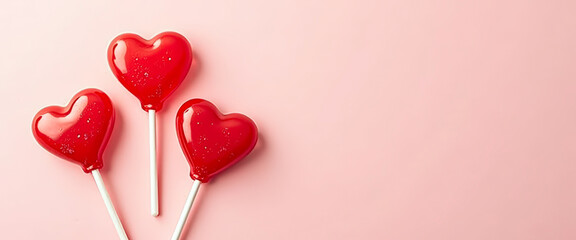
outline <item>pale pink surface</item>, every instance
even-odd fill
[[[192,183],[188,175],[188,167],[176,139],[174,116],[181,103],[196,96],[213,101],[224,112],[243,112],[255,120],[261,132],[261,142],[254,154],[207,185],[203,185],[188,223],[186,239],[433,239],[523,239],[576,239],[576,13],[575,0],[501,1],[263,1],[102,1],[5,1],[0,8],[0,100],[5,104],[0,122],[1,173],[0,222],[2,239],[117,239],[115,232],[93,180],[78,167],[52,156],[34,141],[29,125],[35,112],[47,105],[65,105],[78,90],[94,86],[107,92],[115,103],[118,117],[114,133],[105,155],[104,180],[131,239],[169,239]],[[175,92],[159,115],[159,142],[161,217],[149,217],[147,116],[135,98],[116,81],[105,60],[108,42],[122,32],[136,32],[147,38],[167,29],[180,32],[192,42],[200,67],[193,82],[189,79]]]

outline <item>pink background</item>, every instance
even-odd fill
[[[173,121],[179,105],[194,97],[207,98],[226,112],[243,112],[255,120],[261,131],[261,140],[254,154],[202,187],[189,220],[184,239],[392,239],[397,240],[412,239],[576,239],[576,2],[572,0],[405,1],[387,0],[279,1],[257,0],[231,1],[65,1],[4,1],[0,7],[0,100],[5,104],[0,122],[0,190],[0,239],[114,239],[118,238],[91,176],[84,174],[78,166],[59,160],[35,143],[30,128],[33,115],[45,105],[65,105],[81,88],[98,87],[110,95],[115,104],[118,117],[106,157],[102,174],[131,239],[169,239],[192,183],[188,175],[189,168],[178,145]],[[106,59],[107,44],[120,33],[133,32],[149,38],[165,30],[179,31],[191,41],[199,62],[199,71],[177,90],[159,116],[159,140],[161,217],[149,217],[147,114],[111,74]]]

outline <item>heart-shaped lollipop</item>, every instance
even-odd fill
[[[171,240],[179,240],[183,228],[192,205],[201,183],[207,182],[215,175],[236,163],[242,159],[252,151],[258,139],[258,131],[254,122],[247,117],[241,114],[232,114],[224,115],[211,103],[205,100],[199,99],[192,99],[183,104],[177,112],[176,121],[177,134],[180,144],[187,159],[190,165],[190,175],[194,181],[193,185]]]
[[[182,82],[188,73],[192,62],[193,57],[192,50],[189,43],[184,36],[174,32],[164,32],[147,41],[136,34],[129,33],[120,35],[113,40],[109,46],[108,51],[108,61],[113,73],[125,88],[140,100],[142,108],[146,111],[152,109],[158,111],[162,108],[163,103],[166,99]]]
[[[81,165],[84,172],[92,174],[110,215],[120,239],[128,239],[124,229],[110,198],[100,174],[99,169],[103,167],[102,155],[111,135],[115,119],[115,115],[112,103],[109,97],[103,92],[97,89],[85,89],[76,94],[66,107],[52,106],[47,107],[39,111],[34,117],[32,127],[33,134],[38,143],[48,151],[61,158]]]
[[[87,173],[93,170],[103,168],[102,155],[112,132],[114,121],[114,110],[110,98],[103,92],[97,89],[85,89],[75,95],[67,107],[51,106],[47,107],[39,111],[34,118],[32,128],[34,136],[40,145],[58,157],[68,160],[81,165],[83,170]]]
[[[108,49],[108,61],[113,73],[125,88],[140,100],[142,108],[149,113],[150,155],[150,182],[151,214],[157,217],[159,213],[158,204],[158,190],[156,148],[156,112],[161,109],[165,100],[182,82],[188,73],[193,59],[192,50],[189,43],[184,36],[174,32],[164,32],[147,41],[136,34],[122,34],[115,38],[111,43]]]
[[[187,159],[190,165],[190,175],[194,180],[198,180],[202,182],[207,182],[215,175],[242,159],[251,152],[255,145],[258,137],[257,128],[254,122],[246,116],[237,113],[225,115],[219,112],[215,105],[205,100],[199,99],[192,99],[183,104],[177,113],[176,122],[177,133],[180,144]]]

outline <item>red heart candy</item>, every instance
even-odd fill
[[[52,106],[47,107],[39,111],[34,117],[32,127],[33,134],[38,143],[48,151],[59,157],[81,165],[83,170],[87,173],[103,167],[102,156],[106,145],[112,132],[115,116],[113,106],[109,97],[103,92],[97,89],[85,89],[76,94],[66,107]]]
[[[183,104],[178,111],[176,118],[176,124],[178,139],[191,168],[190,176],[194,179],[203,182],[209,181],[213,176],[229,167],[243,158],[251,152],[257,142],[258,134],[257,128],[254,122],[249,118],[241,114],[232,114],[224,115],[218,111],[215,105],[205,100],[199,99],[192,99]]]
[[[122,34],[115,38],[111,43],[108,49],[108,61],[113,73],[123,86],[140,100],[142,107],[146,111],[152,109],[157,111],[161,109],[164,101],[181,83],[189,72],[193,57],[192,50],[189,43],[184,36],[174,32],[164,32],[156,36],[150,40],[146,40],[135,34]]]

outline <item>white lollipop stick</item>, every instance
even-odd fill
[[[102,197],[107,208],[109,214],[112,220],[120,239],[124,240],[128,240],[128,238],[121,222],[113,205],[109,195],[107,191],[102,178],[98,169],[96,169],[91,172],[93,176]]]
[[[148,110],[149,116],[149,133],[150,155],[150,187],[151,209],[151,215],[155,217],[159,215],[158,196],[158,181],[157,166],[156,143],[156,114],[155,110]]]
[[[175,231],[172,236],[171,240],[178,240],[180,237],[184,226],[187,219],[193,203],[199,189],[201,182],[198,180],[194,180],[193,185],[191,189],[180,217],[176,227]]]

